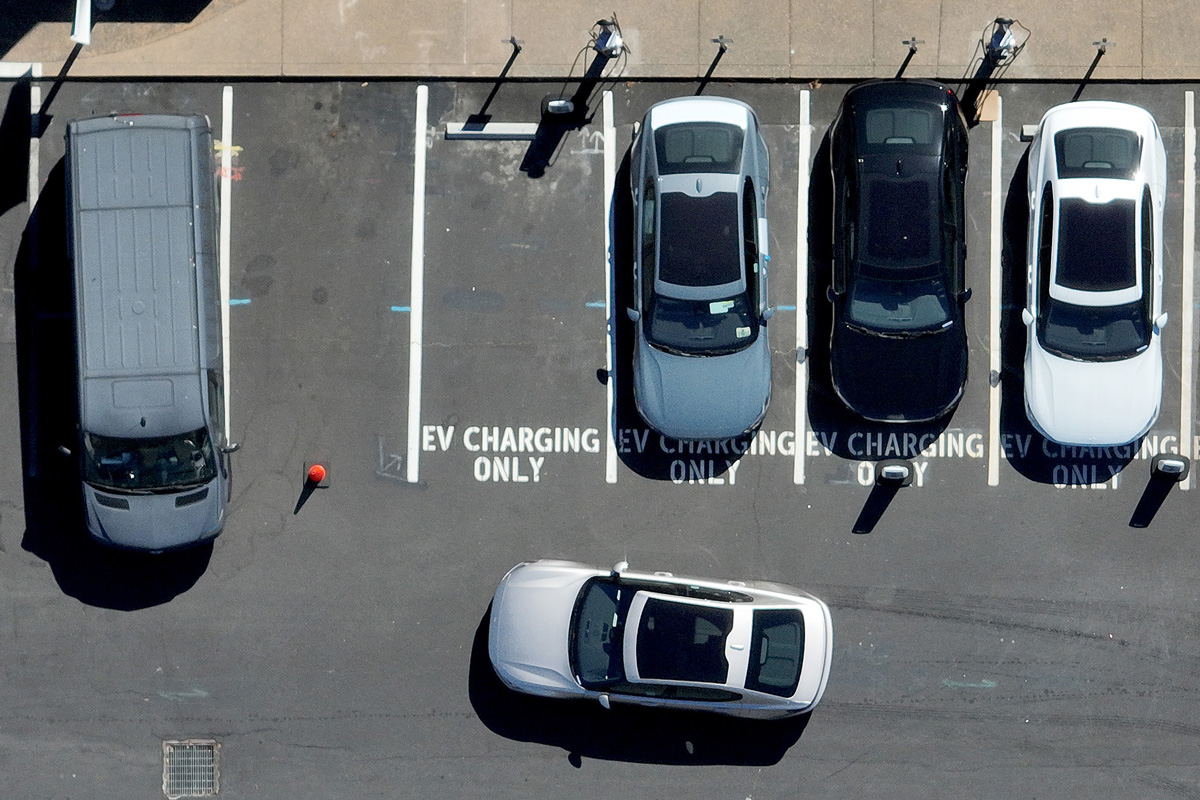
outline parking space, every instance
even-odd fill
[[[831,390],[828,365],[829,129],[847,85],[712,84],[706,89],[755,106],[771,153],[770,240],[772,404],[760,432],[747,441],[683,443],[648,431],[631,403],[628,152],[634,124],[654,101],[695,90],[691,82],[598,86],[588,123],[553,142],[446,140],[446,124],[465,121],[487,103],[491,83],[298,83],[233,85],[230,161],[231,416],[235,453],[232,516],[217,543],[145,592],[124,585],[160,567],[65,556],[70,511],[51,507],[74,489],[60,464],[54,482],[31,494],[30,454],[45,460],[71,421],[70,339],[61,248],[62,130],[67,119],[116,111],[200,111],[222,130],[222,84],[66,84],[56,98],[38,169],[44,207],[34,265],[21,204],[0,216],[0,249],[15,265],[16,329],[60,333],[13,336],[12,386],[21,385],[21,420],[5,421],[4,459],[26,471],[24,509],[16,492],[0,522],[0,577],[13,620],[1,647],[11,655],[0,705],[0,747],[12,751],[26,796],[67,796],[88,782],[96,794],[158,797],[159,738],[221,738],[223,795],[325,797],[357,785],[363,796],[465,797],[592,797],[708,794],[741,798],[787,794],[1010,797],[1015,786],[1057,795],[1183,796],[1194,782],[1196,675],[1193,491],[1150,500],[1148,456],[1177,449],[1194,388],[1184,304],[1186,85],[1095,85],[1084,95],[1140,103],[1158,118],[1168,152],[1163,410],[1142,447],[1122,453],[1062,452],[1032,433],[1021,402],[1026,207],[1020,129],[1075,92],[1074,84],[1004,85],[1001,124],[972,128],[966,210],[969,374],[965,396],[950,420],[921,428],[869,425],[850,417]],[[748,727],[531,701],[502,691],[488,671],[484,641],[490,592],[512,564],[541,556],[796,585],[820,595],[834,610],[835,656],[827,697],[807,725]],[[557,84],[507,83],[486,108],[498,121],[529,122]],[[874,463],[893,456],[913,460],[917,480],[895,493],[873,486]],[[299,502],[306,462],[327,464],[331,485]],[[607,170],[616,174],[611,207],[604,202]],[[1147,530],[1129,527],[1140,507]]]

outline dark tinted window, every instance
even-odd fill
[[[758,216],[755,192],[753,182],[747,177],[743,187],[743,218],[742,222],[744,249],[743,260],[746,266],[747,288],[752,307],[757,309],[761,302],[760,290],[759,249],[757,240],[758,230]]]
[[[693,355],[718,355],[732,353],[747,347],[758,337],[759,325],[756,309],[752,308],[746,292],[731,297],[711,300],[685,300],[658,295],[652,296],[645,333],[650,343],[662,349]]]
[[[850,282],[846,311],[850,322],[856,326],[880,333],[892,333],[932,331],[946,326],[951,322],[950,303],[942,276],[920,276],[899,275],[892,279],[879,279],[858,273]]]
[[[1054,138],[1059,178],[1089,177],[1129,179],[1133,177],[1140,159],[1141,145],[1140,137],[1129,131],[1104,128],[1080,128],[1059,132]]]
[[[659,174],[698,173],[735,173],[740,171],[742,147],[744,132],[736,126],[722,123],[680,123],[659,128],[654,132]]]
[[[609,579],[593,579],[583,588],[574,610],[568,647],[572,668],[584,687],[593,688],[624,678],[622,643],[624,619],[636,590]]]
[[[1136,203],[1131,200],[1114,200],[1107,203],[1095,204],[1076,198],[1060,200],[1060,213],[1056,283],[1068,288],[1091,291],[1112,291],[1136,285],[1136,250],[1135,235]]]
[[[873,176],[867,178],[863,187],[856,259],[876,266],[910,266],[925,265],[939,260],[941,245],[938,235],[939,221],[936,216],[937,187],[929,181],[921,179],[892,179]]]
[[[1144,312],[1149,320],[1153,313],[1152,306],[1155,285],[1154,274],[1154,240],[1153,203],[1149,188],[1143,189],[1142,204],[1142,213],[1140,237],[1141,241],[1141,264],[1143,304]]]
[[[110,437],[87,433],[84,438],[85,451],[85,480],[92,485],[117,491],[136,493],[172,491],[209,482],[216,477],[216,461],[207,430],[202,428],[175,436],[134,439]]]
[[[692,197],[676,191],[661,195],[661,222],[659,268],[659,281],[682,286],[711,286],[738,282],[741,278],[741,244],[738,227],[738,195],[734,192],[718,192],[705,197]]]
[[[611,693],[675,700],[718,702],[727,702],[741,699],[741,694],[722,688],[690,686],[674,686],[666,684],[622,682],[606,687]]]
[[[1048,297],[1039,318],[1039,338],[1046,349],[1063,357],[1084,361],[1105,361],[1129,358],[1149,346],[1151,330],[1142,301],[1113,306],[1079,306]]]
[[[655,256],[657,240],[657,195],[653,178],[648,177],[644,186],[641,201],[642,214],[640,232],[642,240],[640,263],[640,272],[642,283],[642,306],[644,310],[649,304],[655,275]]]
[[[934,143],[941,131],[938,117],[931,109],[921,108],[883,108],[869,110],[866,115],[864,132],[867,144],[928,145]]]
[[[729,666],[725,656],[726,638],[733,626],[733,613],[730,609],[695,605],[651,598],[646,603],[639,623],[636,653],[638,674],[645,679],[677,680],[712,683],[725,683]]]
[[[944,137],[944,113],[938,105],[917,102],[907,106],[872,108],[856,113],[857,143],[860,154],[935,154],[941,151]]]
[[[804,649],[804,621],[800,611],[792,609],[755,611],[752,631],[746,687],[752,689],[788,698],[794,694],[799,681]]]

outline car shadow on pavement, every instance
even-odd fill
[[[31,79],[27,76],[19,79],[11,85],[0,126],[0,148],[5,164],[5,169],[0,171],[0,216],[25,201],[28,188],[28,169],[30,149],[31,121]]]
[[[628,147],[617,172],[610,211],[612,258],[612,294],[609,299],[612,329],[611,375],[598,369],[598,377],[603,381],[613,381],[614,403],[613,422],[618,458],[638,475],[649,479],[711,483],[724,482],[724,477],[748,449],[752,436],[735,439],[682,441],[661,435],[647,426],[637,409],[634,397],[632,361],[635,333],[634,323],[629,319],[626,309],[633,307],[634,286],[632,200],[630,190],[630,152]]]
[[[109,549],[95,542],[86,534],[78,461],[63,450],[77,448],[78,405],[72,279],[66,236],[65,169],[62,160],[53,167],[23,234],[14,268],[19,409],[20,413],[25,523],[22,547],[48,563],[62,591],[88,605],[129,611],[165,603],[192,586],[206,570],[213,544],[157,556]]]
[[[1003,455],[1022,476],[1035,482],[1060,486],[1081,486],[1098,487],[1115,480],[1139,452],[1141,441],[1118,447],[1073,447],[1061,445],[1042,436],[1033,426],[1026,415],[1024,399],[1024,364],[1028,331],[1020,316],[1026,305],[1027,241],[1030,210],[1027,195],[1028,147],[1017,164],[1004,201],[1002,229],[1001,354],[1001,375],[990,375],[991,381],[999,381],[1001,389],[1000,437]]]
[[[675,765],[719,765],[768,766],[778,763],[801,736],[811,715],[807,714],[776,721],[747,720],[713,714],[641,708],[618,704],[607,710],[594,701],[550,699],[520,694],[504,686],[493,669],[487,651],[490,605],[476,632],[471,655],[468,687],[471,704],[482,723],[492,732],[509,739],[562,748],[573,766],[580,767],[584,758],[613,761]]]

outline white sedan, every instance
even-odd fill
[[[1026,412],[1033,426],[1047,438],[1066,445],[1103,446],[1131,443],[1144,435],[1158,418],[1162,388],[1161,330],[1168,318],[1162,311],[1162,232],[1166,185],[1166,158],[1162,138],[1153,117],[1139,106],[1097,101],[1062,104],[1045,113],[1029,151],[1028,190],[1030,213],[1027,260],[1027,304],[1021,315],[1028,332],[1024,371]]]
[[[678,577],[664,571],[648,574],[629,572],[624,561],[608,571],[568,561],[545,560],[519,563],[505,575],[494,595],[489,628],[489,657],[499,677],[510,689],[535,695],[566,698],[596,698],[605,708],[616,702],[714,712],[741,717],[770,719],[808,712],[818,704],[828,681],[832,651],[832,625],[829,609],[822,601],[797,589],[773,583],[712,580]]]

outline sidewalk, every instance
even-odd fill
[[[1032,31],[1028,45],[1006,77],[1081,79],[1097,52],[1093,43],[1105,38],[1114,43],[1094,72],[1094,79],[1200,79],[1200,11],[1193,0],[1040,0],[1015,0],[995,6],[971,0],[623,0],[597,4],[568,0],[205,0],[163,0],[168,4],[200,9],[188,22],[121,21],[121,0],[111,12],[96,16],[91,45],[83,48],[70,71],[70,76],[385,77],[496,77],[511,54],[510,35],[524,44],[508,76],[560,78],[587,68],[587,53],[571,69],[595,22],[616,10],[628,48],[624,78],[696,77],[705,75],[718,51],[717,36],[733,41],[712,74],[714,80],[737,78],[858,78],[893,75],[909,51],[903,40],[922,39],[905,75],[957,78],[967,71],[982,32],[998,14],[1014,18]],[[70,12],[50,1],[55,21],[0,21],[0,39],[10,44],[4,62],[41,62],[43,76],[55,76],[72,50]]]

